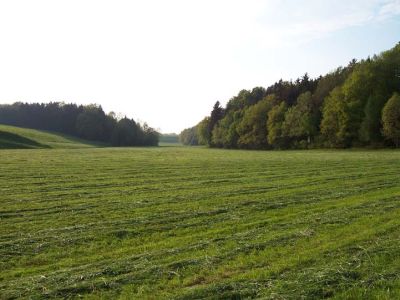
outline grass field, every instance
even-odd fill
[[[400,151],[234,151],[181,147],[161,147],[157,148],[109,148],[0,150],[0,298],[96,298],[147,299],[250,298],[295,299],[303,298],[370,299],[400,299]]]
[[[90,142],[73,137],[56,133],[49,132],[32,129],[3,125],[0,124],[0,149],[28,149],[51,148],[85,148],[87,147],[102,146],[98,143]]]

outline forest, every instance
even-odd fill
[[[103,111],[101,106],[93,104],[91,105],[84,105],[68,104],[61,102],[53,102],[46,104],[17,102],[10,105],[0,105],[0,124],[10,125],[29,128],[51,131],[65,134],[93,141],[101,142],[115,146],[153,146],[158,145],[159,133],[145,123],[143,125],[132,120],[126,117],[122,118],[117,118],[114,112],[107,114]]]
[[[395,47],[378,55],[359,61],[353,59],[346,67],[340,67],[319,78],[310,78],[307,73],[294,81],[286,81],[280,80],[267,88],[256,87],[251,90],[242,90],[228,101],[224,108],[217,100],[210,114],[195,126],[184,130],[180,134],[180,141],[187,145],[206,145],[219,148],[262,149],[298,149],[321,148],[378,147],[400,147],[400,42]]]

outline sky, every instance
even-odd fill
[[[400,0],[290,0],[111,0],[107,1],[97,0],[10,0],[0,2],[0,103],[61,101],[82,104],[98,103],[107,112],[113,111],[148,124],[164,133],[178,132],[196,124],[209,113],[216,100],[224,104],[241,90],[262,86],[267,87],[282,78],[286,80],[295,79],[307,72],[313,78],[347,64],[352,58],[361,59],[391,48],[400,41]]]

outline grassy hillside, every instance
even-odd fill
[[[65,150],[2,151],[0,157],[0,299],[46,297],[124,299],[194,299],[210,297],[295,299],[304,298],[400,299],[400,151],[286,151],[272,152],[212,150],[203,148],[161,147],[144,149],[113,148]]]
[[[50,148],[81,148],[99,146],[99,144],[60,134],[37,130],[4,125],[0,125],[0,149],[15,149]]]

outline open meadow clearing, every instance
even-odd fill
[[[156,148],[109,148],[0,150],[0,298],[89,298],[156,299],[163,298],[188,299],[213,297],[226,298],[268,298],[283,299],[314,298],[335,298],[394,299],[400,297],[400,151],[391,150],[373,151],[260,151],[215,150],[197,147],[160,147]]]

